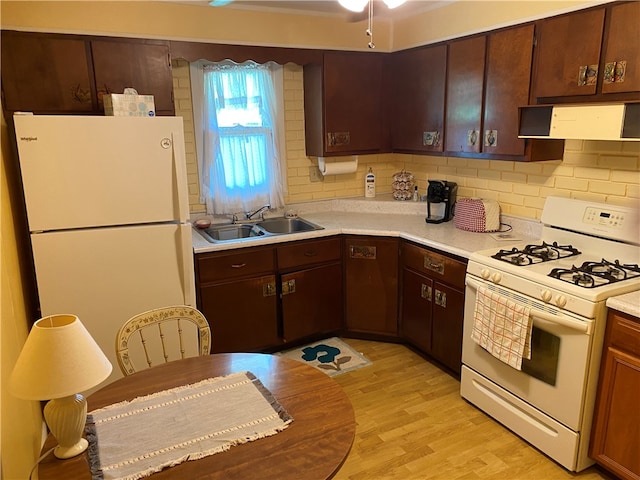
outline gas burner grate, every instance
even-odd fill
[[[491,257],[518,266],[525,266],[545,262],[578,255],[582,252],[570,245],[560,245],[556,242],[551,243],[543,242],[540,244],[530,244],[521,249],[515,247],[510,250],[501,250]]]
[[[636,264],[622,264],[618,259],[611,262],[603,258],[600,262],[590,261],[584,262],[580,267],[573,266],[569,269],[565,268],[556,268],[552,269],[548,276],[586,288],[593,288],[633,278],[640,277],[640,267]]]

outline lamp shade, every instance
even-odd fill
[[[97,385],[106,379],[112,371],[112,365],[76,315],[62,314],[45,317],[35,322],[23,347],[9,379],[9,392],[20,398],[34,400],[46,400],[59,398],[85,391]]]

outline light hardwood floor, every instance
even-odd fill
[[[338,480],[498,479],[513,480],[521,479],[538,480],[570,479],[589,480],[614,478],[595,466],[577,474],[570,473],[459,396],[459,382],[405,346],[346,338],[342,339],[372,361],[372,365],[334,377],[351,399],[355,412],[357,425],[356,436],[352,449],[343,466],[334,478]]]

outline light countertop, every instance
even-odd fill
[[[615,297],[612,297],[607,300],[606,304],[609,309],[614,309],[636,317],[640,318],[640,290]]]
[[[429,224],[425,222],[426,202],[399,202],[385,196],[380,196],[375,199],[355,198],[306,203],[287,206],[286,211],[294,211],[301,217],[323,227],[323,230],[292,234],[244,239],[236,241],[213,244],[205,239],[194,229],[193,241],[194,253],[201,253],[280,243],[306,239],[317,238],[341,234],[398,237],[432,248],[465,258],[475,251],[494,248],[498,249],[510,244],[526,241],[534,241],[540,238],[540,222],[504,216],[502,222],[510,224],[513,228],[506,240],[497,240],[489,233],[477,233],[464,231],[456,228],[453,221],[437,224]]]

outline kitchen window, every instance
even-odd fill
[[[191,65],[191,74],[197,156],[201,183],[202,200],[210,214],[228,214],[251,211],[263,205],[270,204],[273,208],[283,206],[283,174],[282,161],[284,122],[282,67],[273,63],[263,64],[248,61],[242,64],[227,61],[218,63],[198,62]]]

